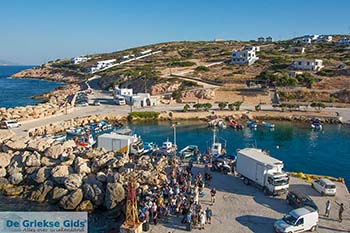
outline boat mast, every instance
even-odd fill
[[[216,142],[216,128],[214,125],[213,130],[213,144],[217,143]]]

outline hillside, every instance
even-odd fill
[[[282,97],[282,101],[315,101],[312,94],[322,92],[322,101],[329,102],[348,102],[348,98],[344,98],[343,94],[349,91],[340,93],[343,89],[350,89],[350,48],[337,46],[334,42],[327,42],[307,44],[297,44],[292,40],[283,41],[266,43],[231,41],[205,41],[191,42],[187,41],[162,43],[109,53],[89,55],[89,60],[80,64],[71,64],[71,60],[57,60],[46,64],[41,67],[14,75],[14,77],[37,77],[59,81],[72,82],[80,82],[96,75],[101,76],[99,83],[104,88],[109,88],[115,85],[134,88],[136,92],[150,92],[154,94],[160,94],[172,92],[176,90],[187,91],[194,89],[200,89],[202,85],[198,85],[196,81],[183,80],[182,76],[196,80],[200,80],[221,86],[217,91],[235,91],[238,96],[246,88],[247,80],[257,80],[273,87],[277,87]],[[88,72],[89,68],[99,61],[113,59],[117,62],[123,61],[123,56],[129,56],[149,49],[162,52],[144,58],[120,65],[92,74]],[[230,64],[231,54],[232,49],[240,49],[249,45],[260,46],[260,52],[256,53],[260,59],[251,66],[237,65]],[[299,58],[322,59],[325,67],[319,72],[306,72],[295,77],[288,77],[289,72],[292,61]],[[335,42],[343,36],[333,36]],[[305,47],[305,53],[301,53],[301,47]],[[293,94],[297,89],[298,95]]]

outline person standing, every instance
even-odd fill
[[[215,202],[216,190],[217,189],[213,188],[210,193],[211,193],[211,204],[212,206]]]
[[[327,200],[326,204],[325,215],[327,217],[329,217],[330,212],[331,208],[331,205],[330,200]]]
[[[206,217],[203,210],[202,212],[201,210],[200,215],[200,228],[198,229],[204,229],[204,226],[206,222]]]
[[[342,222],[342,217],[344,210],[344,204],[342,203],[340,204],[336,202],[336,205],[337,203],[340,207],[338,213],[338,221],[341,222]]]
[[[207,206],[206,213],[207,224],[211,224],[212,210],[208,207]]]

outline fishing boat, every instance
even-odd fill
[[[271,128],[275,128],[275,124],[270,122],[264,122],[263,120],[262,125],[263,127],[273,129]]]
[[[71,128],[67,130],[66,131],[67,134],[71,136],[82,136],[86,134],[86,130],[84,128],[80,127],[78,128]]]
[[[222,119],[214,119],[208,122],[208,127],[218,127],[222,129],[226,129],[227,127],[227,126],[224,120]]]
[[[314,119],[313,121],[312,119],[311,125],[311,129],[320,130],[322,130],[323,127],[319,119]]]
[[[214,158],[222,156],[226,154],[226,149],[225,151],[226,144],[226,140],[224,146],[218,140],[217,142],[216,127],[214,127],[213,130],[213,135],[212,144],[210,149],[210,153]]]
[[[158,146],[153,142],[145,142],[144,145],[144,152],[143,152],[144,154],[151,153],[154,151],[159,150]]]
[[[195,157],[198,155],[200,155],[200,152],[198,146],[194,145],[189,145],[187,146],[181,150],[179,151],[179,155],[184,159],[188,158]]]
[[[222,129],[226,129],[227,127],[227,126],[224,120],[219,120],[217,123],[217,127],[221,128]]]
[[[161,145],[161,150],[167,153],[169,153],[173,152],[175,148],[174,149],[173,143],[169,141],[169,139],[166,140],[168,141],[163,142],[162,147]]]
[[[257,124],[255,121],[247,121],[247,124],[246,124],[248,128],[253,128],[253,129],[257,128],[258,125]]]
[[[76,142],[77,146],[79,146],[87,148],[91,148],[96,142],[91,134],[90,133],[89,135],[85,137],[84,135],[84,137],[76,138],[75,141]]]
[[[51,137],[54,141],[60,142],[64,142],[66,139],[66,134],[57,134],[59,135],[55,135]]]
[[[233,119],[230,119],[229,123],[232,128],[237,129],[242,129],[245,127],[243,125]]]

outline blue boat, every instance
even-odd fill
[[[275,124],[274,124],[270,122],[264,122],[263,120],[262,125],[262,126],[266,128],[271,128],[269,129],[274,128],[275,128]]]
[[[314,119],[313,121],[312,119],[311,125],[311,129],[320,130],[322,130],[323,127],[319,119]]]
[[[247,121],[247,125],[246,123],[247,127],[251,128],[255,128],[253,129],[257,128],[258,125],[257,124],[255,121]]]
[[[152,153],[152,152],[160,149],[158,147],[155,143],[151,142],[145,142],[144,145],[144,154],[148,153]]]

